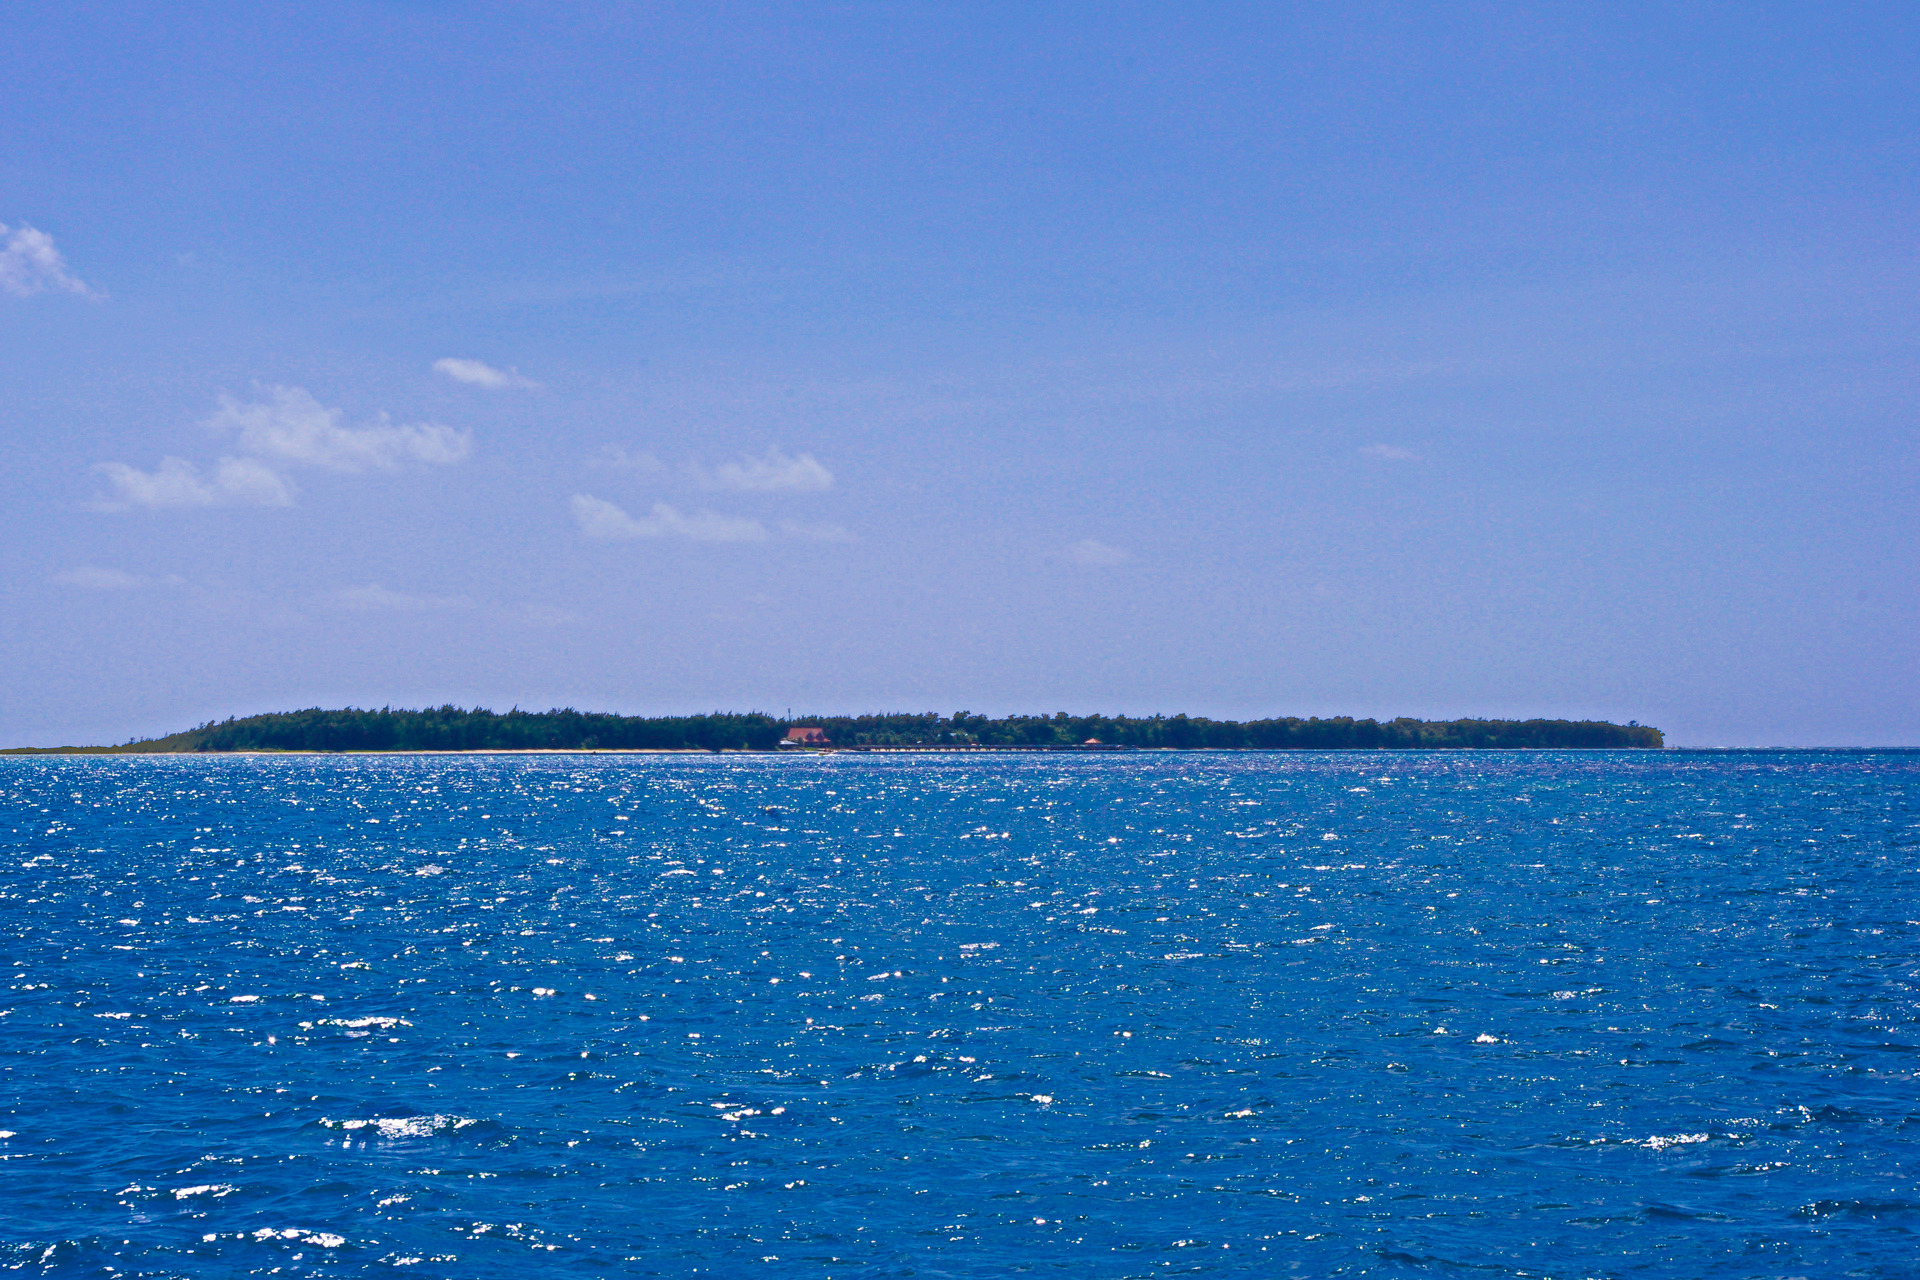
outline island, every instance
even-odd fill
[[[756,712],[649,717],[563,710],[502,712],[449,705],[423,709],[309,709],[211,721],[174,735],[111,746],[3,749],[0,754],[136,754],[261,752],[570,751],[725,751],[807,753],[824,751],[1397,750],[1474,749],[1653,749],[1665,746],[1662,731],[1636,722],[1470,719],[1441,721],[1298,717],[1240,721],[1174,716],[1022,715],[994,718],[965,711],[781,718]]]

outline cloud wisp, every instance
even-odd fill
[[[666,466],[653,452],[630,450],[622,446],[607,445],[588,460],[591,466],[613,470],[628,471],[644,475],[657,475],[667,470]]]
[[[298,387],[269,387],[265,399],[245,403],[224,395],[207,427],[233,441],[237,454],[222,456],[206,471],[186,459],[168,456],[151,472],[115,461],[98,465],[109,495],[96,505],[107,510],[240,506],[289,506],[297,493],[285,470],[304,467],[349,474],[397,470],[405,465],[449,465],[465,459],[471,452],[471,434],[438,424],[394,425],[383,414],[375,424],[361,427],[343,426],[341,411],[321,405],[310,393]]]
[[[1128,563],[1133,557],[1126,550],[1089,538],[1075,542],[1065,549],[1064,555],[1069,562],[1082,567],[1093,568],[1112,568]]]
[[[472,608],[474,602],[466,597],[421,595],[398,592],[377,583],[341,589],[333,594],[332,601],[345,608],[360,612],[394,611],[409,612]]]
[[[520,389],[537,389],[540,384],[521,375],[515,370],[502,370],[475,359],[455,357],[447,357],[433,361],[432,370],[443,376],[465,384],[491,390]]]
[[[709,472],[695,465],[689,468],[690,473],[705,487],[744,492],[823,492],[834,484],[834,474],[811,454],[790,457],[775,446],[759,457],[748,456],[720,464]]]
[[[572,498],[571,507],[582,536],[596,540],[618,540],[676,538],[707,542],[760,542],[769,538],[765,526],[757,519],[728,516],[706,510],[686,514],[666,503],[654,503],[648,515],[636,518],[614,503],[580,493]]]
[[[26,297],[49,291],[64,292],[94,299],[101,296],[71,272],[50,235],[25,224],[12,228],[0,223],[0,290],[18,297]]]
[[[110,510],[178,508],[234,505],[289,506],[293,501],[293,487],[283,476],[255,458],[222,457],[207,474],[189,460],[168,456],[153,471],[143,471],[122,462],[99,463],[97,469],[106,481],[110,496],[96,505]]]
[[[96,591],[123,591],[154,587],[174,587],[184,585],[186,580],[181,576],[173,574],[157,576],[139,575],[116,569],[84,565],[54,574],[52,580],[60,585]]]
[[[240,450],[255,457],[287,465],[308,466],[343,472],[396,469],[405,462],[442,466],[463,460],[471,450],[469,434],[438,424],[393,425],[382,415],[378,424],[354,429],[341,425],[342,412],[323,406],[302,388],[272,387],[266,400],[247,404],[222,396],[219,409],[209,423],[214,430],[235,435]]]

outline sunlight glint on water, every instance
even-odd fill
[[[1666,1276],[1908,1275],[1917,1249],[1920,837],[1913,754],[1543,754],[816,758],[646,757],[16,759],[0,761],[0,1062],[0,1264],[29,1275],[806,1276],[1514,1275]]]

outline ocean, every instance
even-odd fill
[[[341,756],[0,758],[0,1268],[31,1276],[785,1277],[1212,1276],[1814,1277],[1920,1275],[1920,754],[1465,752],[1059,756]]]

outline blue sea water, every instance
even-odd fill
[[[1832,1277],[1920,1275],[1920,787],[1920,756],[1893,753],[1175,754],[1073,757],[374,756],[0,759],[0,1269],[47,1276],[769,1277],[1268,1276]]]

